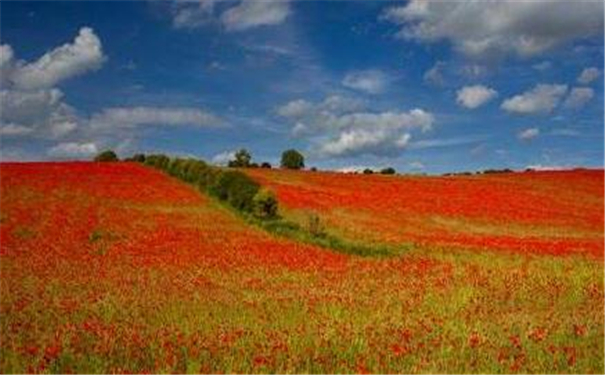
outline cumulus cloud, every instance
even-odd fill
[[[593,98],[594,94],[594,90],[592,88],[582,87],[574,87],[569,94],[565,100],[564,105],[567,108],[572,108],[577,109],[582,107]]]
[[[462,106],[469,109],[475,109],[491,100],[497,96],[497,91],[491,88],[487,87],[483,85],[475,85],[473,86],[466,86],[457,91],[457,103]]]
[[[411,136],[407,133],[395,136],[394,131],[387,129],[380,129],[376,130],[368,129],[350,129],[342,132],[334,139],[329,140],[319,146],[318,150],[322,155],[327,157],[340,156],[352,156],[360,154],[391,155],[395,154],[407,145]]]
[[[184,126],[207,127],[221,125],[222,121],[217,117],[210,113],[200,109],[184,107],[120,107],[105,109],[101,112],[93,115],[90,121],[91,128],[108,128],[112,129],[123,128],[134,128],[138,126],[149,125],[174,126]]]
[[[431,68],[424,73],[423,77],[424,81],[430,84],[439,86],[444,84],[443,68],[445,67],[445,63],[442,61],[437,61]]]
[[[63,101],[63,93],[57,89],[45,89],[47,90],[28,91],[6,90],[0,91],[0,125],[4,136],[17,136],[35,133],[39,137],[57,138],[66,135],[75,129],[80,121],[74,109]]]
[[[312,151],[320,157],[343,157],[367,154],[386,156],[396,155],[408,145],[412,131],[426,132],[432,128],[434,121],[433,114],[418,108],[407,111],[368,112],[363,110],[363,103],[357,100],[340,96],[331,96],[318,103],[301,100],[292,101],[276,109],[278,115],[291,121],[294,135],[311,135],[315,141]]]
[[[75,109],[65,102],[63,92],[54,86],[67,79],[98,69],[106,59],[103,54],[100,40],[91,28],[83,27],[72,43],[67,43],[48,52],[35,61],[30,63],[16,59],[12,48],[8,45],[0,45],[0,132],[4,137],[35,136],[45,138],[60,138],[74,131],[82,121]]]
[[[363,101],[354,98],[346,97],[339,95],[332,95],[327,97],[322,101],[318,103],[313,103],[303,99],[293,100],[275,109],[276,114],[282,117],[294,122],[292,133],[295,137],[316,132],[332,126],[333,128],[335,119],[340,115],[361,110],[364,106]]]
[[[299,100],[294,100],[276,109],[276,113],[282,117],[291,118],[298,118],[302,117],[306,115],[314,108],[313,104],[307,101],[302,99],[297,99]]]
[[[528,128],[518,132],[517,137],[519,140],[526,141],[536,138],[540,134],[540,130],[539,129],[534,127],[535,128]]]
[[[342,82],[344,86],[352,89],[370,94],[378,94],[384,92],[387,86],[388,82],[386,74],[379,70],[372,69],[370,70],[366,70],[349,72],[344,78]]]
[[[53,147],[48,150],[48,155],[53,157],[60,158],[88,158],[98,153],[98,149],[96,144],[92,142],[84,142],[80,143],[76,142],[63,142],[65,143],[60,143]]]
[[[392,7],[385,10],[383,18],[401,26],[398,37],[429,43],[446,40],[452,43],[455,49],[470,58],[492,58],[510,54],[523,57],[534,56],[573,40],[601,34],[603,30],[603,2],[575,2],[571,7],[569,1],[523,1],[509,0],[491,1],[488,6],[483,0],[459,1],[424,0],[412,0],[404,5]]]
[[[284,22],[291,12],[289,1],[283,0],[264,1],[250,0],[242,0],[240,4],[225,11],[221,16],[221,20],[223,24],[228,31],[241,31],[260,26],[275,25]]]
[[[26,64],[18,63],[11,77],[11,81],[16,89],[29,90],[46,89],[54,86],[61,81],[80,75],[93,70],[99,69],[106,59],[103,53],[101,43],[99,39],[91,28],[83,27],[79,32],[73,43],[65,44],[47,53],[34,62]]]
[[[581,84],[588,84],[592,82],[597,79],[600,75],[600,72],[598,68],[594,67],[589,67],[591,68],[585,68],[577,78],[577,82]]]
[[[506,100],[502,103],[501,108],[509,112],[520,114],[527,114],[550,113],[558,104],[567,91],[567,85],[543,84],[538,84],[532,89],[522,94],[514,96]]]

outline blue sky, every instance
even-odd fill
[[[0,69],[1,96],[0,133],[2,160],[49,160],[86,159],[103,149],[112,147],[125,157],[135,152],[163,152],[178,155],[191,155],[222,163],[238,148],[248,148],[256,161],[278,163],[281,150],[294,147],[306,154],[308,166],[333,169],[394,166],[398,171],[435,173],[492,168],[603,166],[603,2],[549,1],[452,2],[432,1],[207,1],[167,2],[102,1],[86,2],[1,2]]]

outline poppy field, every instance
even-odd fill
[[[604,367],[603,171],[541,172],[486,176],[429,177],[371,176],[286,171],[247,170],[258,182],[276,192],[282,216],[303,222],[310,211],[317,214],[327,231],[364,244],[385,244],[402,250],[393,256],[369,257],[349,255],[275,236],[245,222],[241,217],[193,187],[152,168],[135,163],[66,162],[62,163],[0,163],[0,373],[357,373],[603,373]]]

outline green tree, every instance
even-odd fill
[[[111,150],[105,150],[95,156],[94,161],[97,162],[113,162],[118,161],[118,158],[115,152]]]
[[[282,152],[281,165],[283,168],[292,169],[299,169],[304,168],[304,157],[299,151],[292,149]]]
[[[389,167],[382,169],[380,172],[381,174],[392,175],[396,173],[395,169],[391,167]]]
[[[252,158],[250,153],[245,149],[241,149],[236,152],[234,156],[234,160],[229,161],[228,166],[231,167],[241,167],[245,168],[250,167],[251,160]]]

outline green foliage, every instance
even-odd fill
[[[363,174],[372,174],[374,173],[372,169],[367,168],[363,170]]]
[[[304,157],[301,153],[293,149],[283,151],[281,161],[281,167],[289,169],[299,169],[304,168]]]
[[[131,162],[145,163],[145,156],[146,155],[138,153],[140,154],[135,154],[132,156],[128,158],[124,159],[124,161]]]
[[[97,162],[114,162],[119,160],[116,153],[114,151],[110,150],[105,150],[95,156],[94,161]]]
[[[228,166],[231,167],[237,167],[246,168],[251,166],[251,160],[252,158],[250,153],[245,149],[241,149],[235,153],[235,159],[228,162]]]
[[[252,212],[255,217],[263,219],[268,219],[276,217],[277,213],[278,206],[278,202],[273,192],[265,188],[263,188],[258,191],[254,197],[252,202],[253,208]]]
[[[171,159],[167,156],[162,154],[150,154],[152,155],[147,155],[145,158],[144,164],[147,165],[160,169],[166,169]]]
[[[264,162],[259,166],[262,168],[271,169],[272,167],[272,165],[268,162]]]
[[[379,172],[382,174],[389,175],[394,175],[396,173],[395,169],[391,167],[388,167],[383,169]]]
[[[235,208],[241,211],[251,212],[253,208],[253,200],[259,189],[259,184],[243,173],[238,171],[227,171],[220,174],[215,183],[210,187],[210,192],[222,201],[225,201]]]

